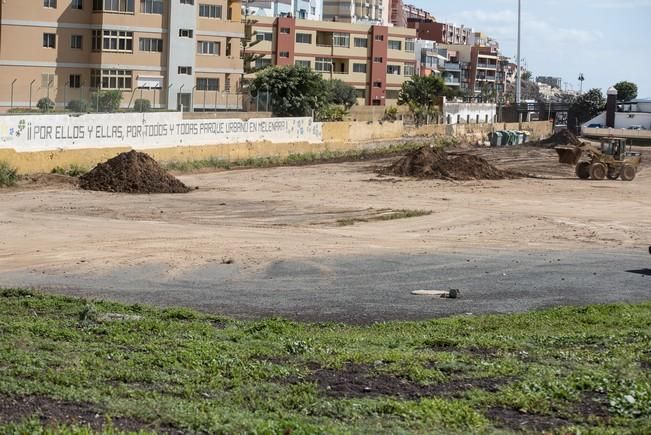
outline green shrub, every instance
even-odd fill
[[[66,175],[72,177],[78,177],[87,173],[88,169],[80,165],[72,164],[74,165],[70,165],[68,169],[58,166],[52,169],[51,173],[55,174]]]
[[[149,100],[145,99],[136,99],[134,103],[134,108],[132,109],[136,112],[147,112],[151,111],[151,103]]]
[[[37,107],[40,111],[45,112],[53,111],[55,107],[55,103],[49,98],[48,97],[44,97],[40,99],[39,99],[37,103]]]
[[[344,106],[330,105],[322,109],[317,115],[318,121],[329,122],[337,122],[344,121],[345,116],[348,114],[348,110]]]
[[[394,106],[389,106],[385,111],[383,120],[388,121],[396,121],[398,118],[398,109]]]
[[[70,111],[80,113],[87,112],[88,110],[88,105],[85,101],[79,100],[72,100],[68,103],[66,108]]]
[[[90,100],[93,111],[98,112],[115,112],[119,110],[122,97],[122,92],[118,90],[102,91],[101,90],[93,93]]]
[[[17,170],[9,165],[8,162],[0,161],[0,187],[9,187],[15,185],[17,181]]]

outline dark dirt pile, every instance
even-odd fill
[[[130,151],[119,155],[97,166],[88,173],[80,177],[79,185],[83,189],[88,190],[127,193],[188,193],[191,189],[168,173],[152,158],[147,154],[134,151]]]
[[[508,171],[500,170],[483,159],[473,155],[462,153],[448,153],[442,150],[428,146],[412,151],[388,168],[385,173],[391,175],[413,177],[427,179],[437,179],[462,181],[467,180],[496,180],[522,178],[521,174]]]
[[[556,133],[550,137],[541,141],[532,143],[535,146],[552,147],[560,145],[565,146],[569,145],[573,145],[577,146],[583,144],[570,130],[565,129]]]

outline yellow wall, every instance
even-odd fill
[[[393,141],[411,137],[441,135],[451,135],[467,141],[484,140],[492,130],[519,130],[519,124],[501,124],[433,125],[416,128],[404,125],[401,121],[379,123],[357,122],[345,122],[323,123],[323,144],[304,143],[285,143],[281,144],[267,142],[196,146],[185,146],[148,150],[146,152],[159,161],[189,161],[214,158],[230,161],[262,157],[285,157],[291,154],[316,153],[327,151],[341,151],[382,147],[384,141]],[[55,167],[69,168],[72,164],[92,169],[95,165],[130,149],[126,148],[104,148],[99,149],[64,150],[54,151],[18,153],[11,149],[0,149],[0,161],[5,161],[22,173],[50,172]],[[551,126],[549,122],[522,123],[522,129],[531,132],[534,140],[551,135]]]

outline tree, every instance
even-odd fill
[[[348,111],[353,106],[357,104],[357,98],[355,88],[348,84],[340,80],[334,80],[327,82],[329,97],[329,102],[332,104],[342,106]]]
[[[437,99],[446,94],[446,86],[441,78],[434,76],[425,76],[427,77],[414,76],[411,80],[404,82],[401,89],[398,100],[398,105],[407,105],[414,116],[415,120],[418,125],[428,121],[429,118],[438,115],[439,111]]]
[[[37,108],[43,112],[48,112],[52,111],[55,107],[55,104],[50,98],[44,97],[40,99],[39,99],[37,103]]]
[[[69,101],[66,108],[70,111],[78,113],[87,112],[87,103],[81,100],[72,100],[70,101]]]
[[[133,108],[134,112],[147,112],[151,111],[151,102],[147,99],[136,99],[134,103],[134,107]]]
[[[604,109],[606,102],[604,97],[600,89],[595,88],[590,90],[586,93],[578,97],[570,107],[570,111],[572,119],[577,119],[580,125],[592,119],[601,113]]]
[[[614,85],[614,87],[618,92],[618,101],[630,101],[636,98],[638,94],[638,88],[636,84],[628,81],[622,81]]]
[[[521,75],[521,79],[524,81],[529,81],[532,77],[532,73],[529,71],[523,71]]]
[[[116,112],[120,108],[120,104],[122,99],[122,92],[118,90],[114,90],[106,91],[98,90],[91,95],[91,104],[93,111],[100,112]]]
[[[261,92],[269,92],[271,110],[274,115],[295,117],[310,116],[313,111],[319,111],[329,104],[329,96],[327,84],[320,74],[304,67],[290,66],[266,68],[258,72],[255,78],[250,83],[250,91],[253,98]]]

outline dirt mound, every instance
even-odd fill
[[[521,174],[501,170],[492,165],[482,158],[473,155],[462,153],[449,153],[430,146],[426,146],[409,153],[386,170],[387,175],[405,176],[428,179],[460,180],[495,180],[521,178]]]
[[[537,146],[541,146],[552,147],[560,145],[564,146],[573,145],[577,146],[583,143],[571,132],[567,128],[556,133],[548,138],[531,144]]]
[[[82,189],[89,190],[128,193],[186,193],[192,190],[168,173],[152,158],[147,154],[134,151],[130,151],[119,155],[97,166],[88,173],[80,177],[79,184]]]

